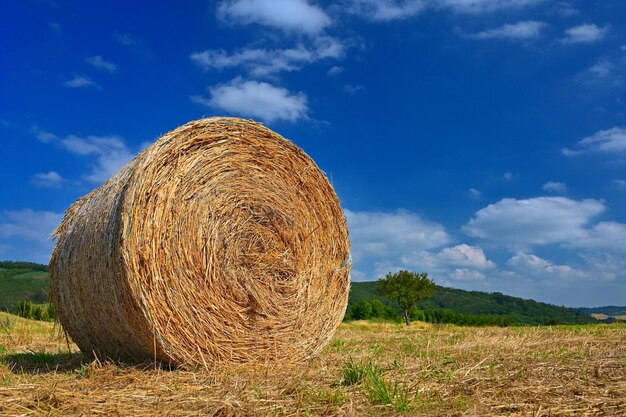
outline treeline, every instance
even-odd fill
[[[598,321],[585,312],[574,309],[506,295],[496,292],[492,293],[464,290],[438,286],[433,297],[425,300],[420,300],[417,304],[417,309],[424,311],[448,310],[464,317],[476,318],[476,321],[487,320],[502,321],[503,323],[536,325],[551,324],[576,324],[597,323]],[[377,300],[399,310],[399,306],[394,301],[382,296],[376,290],[377,282],[351,282],[350,301],[350,308],[363,300],[370,302]]]
[[[476,315],[464,314],[445,309],[432,309],[422,310],[417,308],[412,310],[411,317],[411,321],[419,321],[437,324],[452,324],[472,326],[507,326],[520,323],[509,317],[482,315]],[[402,322],[402,317],[400,312],[390,305],[385,304],[378,300],[362,300],[349,307],[343,321],[375,319]],[[548,324],[559,324],[555,321],[554,323],[545,323]]]
[[[15,261],[0,261],[0,268],[7,269],[21,269],[35,271],[48,272],[48,266],[41,264],[29,262]]]
[[[56,317],[55,309],[53,304],[42,305],[33,305],[30,300],[24,300],[19,303],[15,313],[17,315],[24,318],[29,319],[44,321],[54,321]]]
[[[512,325],[547,325],[574,324],[559,317],[548,317],[541,320],[534,318],[530,320],[526,317],[513,314],[505,315],[469,314],[462,313],[448,309],[439,308],[437,309],[424,309],[414,308],[411,314],[411,321],[419,321],[437,324],[453,324],[471,326],[499,326],[504,327]],[[348,306],[344,321],[375,319],[376,320],[385,320],[397,322],[402,322],[402,317],[399,311],[391,305],[383,303],[379,300],[361,300]],[[585,317],[585,323],[589,321]],[[592,322],[598,322],[593,319]]]

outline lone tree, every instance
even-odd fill
[[[435,285],[433,281],[429,279],[427,273],[418,273],[401,270],[394,274],[389,273],[384,278],[379,280],[377,289],[380,294],[398,302],[402,310],[406,325],[410,325],[410,315],[418,300],[432,297],[435,290]]]

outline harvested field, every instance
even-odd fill
[[[408,329],[401,325],[355,322],[341,325],[333,340],[321,354],[300,367],[280,366],[226,366],[210,370],[165,370],[148,363],[142,366],[123,366],[86,360],[70,343],[53,331],[52,324],[24,320],[4,314],[0,316],[0,415],[138,415],[360,415],[399,414],[418,415],[599,416],[626,415],[626,325],[604,325],[504,328],[474,328],[416,323]]]

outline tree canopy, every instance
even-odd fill
[[[401,270],[394,274],[389,273],[383,278],[379,280],[378,288],[378,292],[396,301],[402,310],[406,324],[409,325],[411,313],[415,306],[416,302],[421,299],[433,297],[435,289],[435,285],[433,281],[429,279],[426,272],[419,273]]]

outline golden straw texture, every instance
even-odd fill
[[[236,118],[209,118],[188,123],[167,134],[125,166],[105,184],[72,204],[54,235],[58,240],[51,259],[51,300],[55,304],[61,324],[83,352],[117,360],[155,360],[172,364],[210,367],[215,362],[301,361],[319,352],[332,336],[344,316],[349,288],[349,242],[345,218],[333,188],[315,163],[297,146],[260,124]]]

